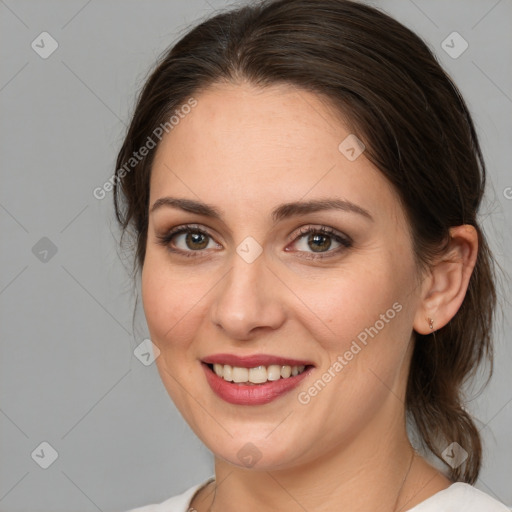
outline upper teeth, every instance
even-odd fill
[[[275,381],[281,378],[287,378],[291,376],[295,376],[303,372],[306,366],[302,365],[298,366],[280,365],[260,366],[252,368],[247,368],[218,364],[213,365],[214,372],[225,380],[230,382],[241,383],[248,382],[256,384],[263,383],[267,381]]]

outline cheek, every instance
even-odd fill
[[[157,254],[147,253],[141,276],[141,291],[143,306],[151,340],[161,351],[155,362],[166,390],[175,404],[196,432],[197,427],[190,412],[195,408],[190,402],[190,396],[195,394],[194,383],[198,376],[193,373],[198,370],[189,362],[196,357],[189,353],[193,346],[192,342],[205,312],[201,297],[206,293],[203,288],[177,277],[178,273],[172,272],[168,264]]]
[[[197,283],[193,283],[186,279],[178,278],[179,273],[171,271],[170,267],[156,255],[148,253],[142,270],[141,288],[142,300],[146,319],[153,342],[163,351],[176,349],[187,344],[187,340],[191,337],[198,324],[197,319],[202,313],[201,299],[205,292],[204,288]]]
[[[387,327],[395,320],[397,305],[394,310],[392,305],[402,300],[403,295],[402,290],[406,287],[404,275],[397,275],[396,270],[392,271],[390,261],[381,261],[374,265],[367,265],[358,269],[353,267],[348,271],[341,271],[335,275],[330,275],[329,279],[320,280],[310,283],[303,282],[302,290],[297,290],[297,294],[315,315],[317,325],[314,329],[319,335],[326,349],[330,351],[343,349],[344,345],[378,322],[377,326],[382,330],[382,321]],[[380,319],[383,314],[384,320]]]

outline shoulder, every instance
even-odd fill
[[[487,494],[466,483],[458,482],[453,484],[449,487],[437,493],[418,505],[409,510],[409,512],[506,512],[510,512],[510,509]]]
[[[197,492],[203,487],[210,483],[215,478],[212,476],[205,481],[190,488],[181,494],[172,497],[161,503],[149,505],[130,510],[126,512],[188,512],[189,510],[192,499]]]

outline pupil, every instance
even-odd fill
[[[204,235],[200,233],[188,233],[186,239],[187,246],[192,249],[202,249],[206,247],[208,243],[206,239],[205,235]],[[190,245],[194,245],[191,248]]]
[[[323,252],[316,249],[329,249],[329,248],[331,244],[329,237],[324,235],[319,234],[315,234],[311,236],[309,241],[308,244],[311,249],[316,252]],[[323,239],[324,243],[322,244],[321,242]],[[317,243],[320,242],[320,244]]]

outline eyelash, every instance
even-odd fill
[[[288,239],[293,242],[298,240],[309,234],[317,234],[326,235],[332,238],[342,246],[333,250],[329,250],[324,253],[307,253],[309,256],[300,256],[304,258],[313,260],[324,259],[333,256],[345,249],[352,247],[353,243],[349,237],[340,233],[329,227],[324,226],[318,227],[309,226],[300,229],[299,233],[291,235]],[[185,225],[176,228],[163,235],[157,235],[158,243],[166,248],[171,252],[187,257],[199,257],[204,250],[188,251],[172,248],[171,243],[174,237],[181,234],[201,234],[212,239],[211,235],[199,227],[194,225]]]

